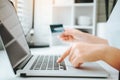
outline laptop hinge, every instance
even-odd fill
[[[24,61],[14,68],[14,71],[16,75],[16,71],[24,68],[25,66],[33,56],[34,55],[29,55]]]

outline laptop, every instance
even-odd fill
[[[32,76],[37,77],[35,76],[42,77],[62,77],[86,78],[107,78],[109,75],[100,65],[94,62],[92,63],[86,63],[82,65],[82,68],[74,68],[69,62],[67,58],[61,63],[59,65],[56,61],[60,55],[37,55],[39,56],[33,55],[31,53],[29,47],[26,40],[25,36],[23,32],[22,27],[19,21],[15,11],[11,4],[7,1],[9,0],[0,0],[0,34],[4,48],[5,52],[8,56],[10,62],[13,70],[15,74],[20,76],[23,77],[27,77]],[[5,7],[1,7],[2,4]],[[10,12],[7,11],[9,8]]]

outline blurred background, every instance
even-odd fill
[[[23,27],[24,33],[26,37],[28,43],[30,47],[49,47],[50,45],[50,40],[53,36],[49,35],[51,34],[50,28],[50,24],[63,24],[64,28],[75,28],[83,31],[97,36],[101,36],[102,33],[104,33],[104,26],[105,28],[104,22],[105,24],[114,6],[114,3],[116,3],[116,0],[10,0],[12,1],[18,15],[20,21]],[[0,41],[0,49],[2,49],[2,46]],[[102,30],[103,32],[101,32]]]

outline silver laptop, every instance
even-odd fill
[[[32,55],[30,51],[26,40],[20,23],[19,22],[18,18],[15,12],[13,7],[12,6],[8,1],[9,0],[0,0],[0,35],[3,43],[4,48],[7,54],[12,67],[15,74],[18,75],[23,76],[21,77],[35,76],[46,77],[44,76],[53,77],[73,77],[88,78],[89,77],[94,78],[92,77],[99,78],[107,78],[109,75],[105,70],[96,63],[86,63],[82,65],[82,68],[77,68],[79,69],[73,68],[73,66],[69,63],[68,59],[64,59],[66,60],[59,64],[56,61],[60,55],[42,55],[36,56]],[[10,12],[8,14],[8,10],[9,8]],[[1,7],[2,4],[3,7]]]

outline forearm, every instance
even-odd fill
[[[88,40],[92,43],[99,44],[108,44],[108,41],[104,39],[100,38],[99,37],[88,34],[88,38],[89,36],[90,40]]]
[[[106,63],[107,63],[118,70],[120,70],[120,49],[115,48],[111,47],[107,47],[105,53],[102,55],[105,55],[103,59]]]
[[[108,44],[107,40],[103,39],[93,35],[87,33],[83,33],[81,34],[85,36],[84,39],[85,41],[89,43],[100,44],[107,44],[108,46]]]

